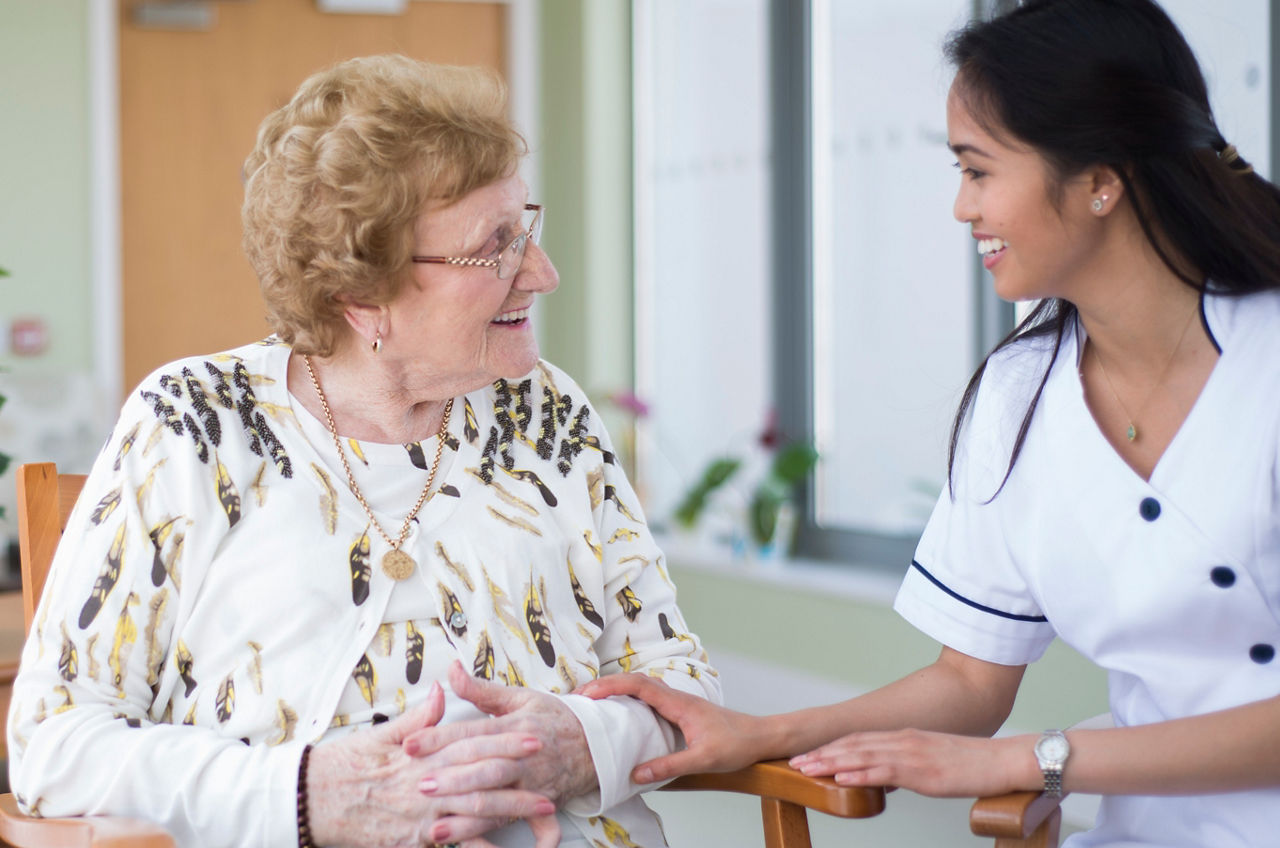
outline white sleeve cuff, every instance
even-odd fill
[[[655,788],[655,784],[635,784],[630,777],[631,770],[640,763],[676,751],[681,741],[677,733],[666,721],[659,719],[647,705],[632,698],[619,695],[598,701],[578,695],[567,695],[563,699],[582,725],[596,771],[599,787],[597,791],[575,798],[563,805],[564,812],[583,817],[598,816],[637,793]]]

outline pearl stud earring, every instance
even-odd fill
[[[1101,212],[1104,206],[1104,198],[1095,198],[1092,202],[1091,206],[1094,212]]]

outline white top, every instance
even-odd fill
[[[1202,306],[1204,321],[1221,354],[1203,392],[1147,482],[1130,469],[1106,441],[1086,405],[1077,371],[1082,335],[1066,333],[1013,473],[992,502],[1006,470],[1015,433],[1052,349],[1052,338],[1016,344],[991,358],[957,454],[954,502],[944,491],[924,533],[895,605],[900,613],[928,635],[965,654],[996,663],[1025,664],[1038,658],[1056,635],[1109,672],[1109,706],[1119,727],[1195,715],[1274,697],[1280,690],[1280,513],[1280,292],[1237,298],[1207,296]],[[1067,845],[1254,846],[1274,843],[1280,818],[1280,787],[1263,790],[1187,798],[1105,797],[1096,829],[1068,840]]]
[[[350,731],[332,724],[363,658],[381,657],[384,622],[406,622],[390,603],[410,587],[434,611],[421,625],[423,672],[411,672],[408,631],[400,641],[404,684],[376,692],[378,704],[420,703],[436,671],[455,657],[484,677],[562,694],[597,674],[644,670],[678,688],[719,700],[719,686],[696,638],[686,631],[664,564],[598,418],[573,380],[544,362],[522,380],[500,381],[456,400],[439,489],[424,506],[404,547],[420,565],[399,588],[378,566],[387,548],[345,483],[331,440],[307,439],[285,386],[289,347],[267,341],[217,355],[180,361],[156,371],[131,395],[70,519],[53,565],[15,685],[8,730],[12,784],[24,810],[47,815],[106,813],[137,816],[164,824],[184,846],[284,846],[296,844],[296,775],[302,746]],[[664,845],[660,826],[627,777],[635,763],[676,749],[675,733],[632,698],[597,702],[565,694],[565,702],[583,723],[601,791],[565,804],[566,844],[608,843],[620,833],[644,848]],[[404,452],[405,489],[420,492],[435,446],[430,440],[409,446],[358,445],[365,459],[378,464]],[[393,539],[413,498],[369,490],[372,507]],[[526,844],[528,829],[504,828],[502,845]],[[475,710],[451,699],[445,720],[471,717]]]

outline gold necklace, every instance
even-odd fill
[[[412,522],[426,501],[440,462],[453,404],[452,397],[446,402],[442,422],[437,434],[437,446],[426,484],[405,520],[397,539],[392,540],[379,523],[354,479],[337,431],[332,413],[312,366],[309,356],[303,355],[304,362],[326,417],[326,422],[345,473],[350,490],[367,514],[373,526],[391,548],[381,559],[381,568],[387,576],[397,581],[405,580],[412,574],[416,566],[414,559],[400,549],[408,535]]]
[[[1156,391],[1162,384],[1176,354],[1183,342],[1194,317],[1199,310],[1198,306],[1190,315],[1176,343],[1153,385],[1138,408],[1140,413],[1144,410]],[[1134,421],[1134,416],[1130,415],[1114,386],[1110,378],[1099,350],[1095,343],[1094,348],[1095,357],[1110,391],[1118,405],[1128,420],[1128,427],[1125,434],[1129,442],[1135,442],[1139,434]]]

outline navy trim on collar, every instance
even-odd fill
[[[917,561],[912,560],[911,565],[915,568],[937,587],[953,598],[969,606],[984,612],[1012,620],[1032,622],[1048,622],[1047,618],[1043,615],[1035,616],[1016,614],[998,610],[981,604],[962,596],[945,585],[935,577]]]
[[[1222,355],[1222,349],[1211,328],[1208,320],[1205,307],[1207,291],[1202,289],[1200,293],[1199,306],[1199,311],[1203,327],[1208,337],[1218,354]]]

